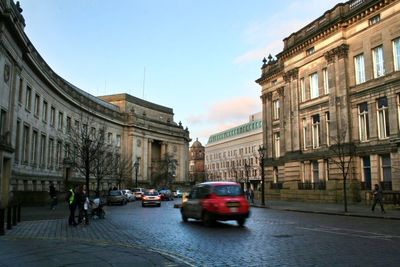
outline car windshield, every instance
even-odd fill
[[[116,196],[121,195],[121,192],[119,191],[110,191],[110,196]]]
[[[144,195],[149,196],[157,196],[160,194],[156,191],[146,191],[144,194]]]
[[[134,189],[133,188],[133,192],[138,192],[142,191],[138,188]]]
[[[241,195],[241,190],[240,186],[236,185],[219,185],[214,188],[214,193],[218,196],[237,196]]]

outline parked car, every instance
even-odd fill
[[[172,194],[171,190],[167,189],[161,189],[160,191],[159,189],[160,196],[162,201],[167,201],[174,200],[173,193]]]
[[[124,205],[127,203],[127,199],[125,195],[123,194],[121,190],[111,190],[108,194],[106,199],[107,205],[118,204]]]
[[[135,201],[136,199],[136,198],[132,191],[128,189],[125,189],[121,190],[123,194],[124,194],[128,201]]]
[[[142,207],[149,206],[156,206],[160,207],[161,205],[161,199],[160,195],[158,191],[153,189],[154,190],[148,190],[143,193],[142,200]]]
[[[182,198],[183,192],[182,191],[178,189],[179,190],[173,191],[173,193],[174,197],[178,198]]]
[[[142,199],[142,196],[145,190],[144,188],[133,188],[132,191],[135,196],[136,199]]]
[[[182,203],[181,211],[182,221],[187,222],[189,218],[197,219],[202,221],[204,225],[209,226],[213,224],[216,220],[226,221],[227,220],[236,220],[239,226],[243,226],[250,213],[250,208],[249,204],[241,190],[240,184],[233,182],[206,182],[197,185],[192,189],[188,197],[187,201]]]

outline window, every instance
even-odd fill
[[[7,112],[5,110],[1,109],[0,118],[0,139],[5,138],[6,138],[7,128]]]
[[[315,52],[315,48],[313,47],[310,48],[306,50],[306,55],[310,55],[314,53]]]
[[[383,76],[385,73],[384,66],[383,47],[382,45],[377,47],[372,50],[373,58],[373,62],[374,78],[377,78]]]
[[[41,134],[40,155],[40,165],[43,169],[45,165],[46,153],[46,136],[45,134]]]
[[[306,118],[303,118],[302,121],[302,126],[303,142],[303,149],[306,150],[307,148],[307,122]]]
[[[330,113],[328,112],[325,113],[326,123],[326,142],[327,146],[330,146]]]
[[[306,97],[305,82],[304,78],[301,78],[300,81],[300,90],[301,100],[302,102],[306,101]]]
[[[116,143],[117,147],[120,147],[121,145],[121,137],[122,136],[118,135],[116,137]]]
[[[362,177],[362,182],[364,183],[365,187],[365,189],[370,190],[372,189],[371,184],[371,167],[370,156],[364,156],[366,157],[362,157],[362,170],[363,168]]]
[[[329,94],[329,85],[328,76],[328,72],[327,68],[325,68],[322,70],[323,78],[323,82],[324,94]]]
[[[55,125],[55,109],[52,105],[51,109],[50,118],[50,124],[53,128]]]
[[[279,133],[274,133],[274,148],[275,156],[276,158],[280,157],[280,133],[278,132]]]
[[[45,101],[43,101],[42,117],[42,120],[45,122],[47,122],[48,116],[48,103]]]
[[[373,25],[379,22],[380,22],[380,14],[377,15],[369,19],[369,25]]]
[[[310,88],[311,98],[315,98],[319,96],[318,83],[318,74],[316,73],[314,73],[309,76],[310,86]]]
[[[56,149],[56,166],[59,167],[61,166],[62,162],[62,143],[59,139],[57,142]]]
[[[48,155],[48,168],[51,169],[53,168],[54,158],[53,160],[54,148],[54,140],[53,138],[49,138]]]
[[[400,38],[398,38],[393,41],[393,46],[394,64],[394,69],[395,71],[399,71],[400,69]]]
[[[311,162],[312,168],[312,182],[314,183],[318,183],[320,179],[319,178],[319,166],[318,161],[313,161]]]
[[[384,154],[386,155],[381,155],[381,169],[382,167],[381,173],[382,177],[381,181],[386,182],[391,182],[392,180],[391,165],[391,161],[390,154]]]
[[[23,154],[21,155],[23,156],[22,160],[24,163],[28,163],[29,157],[29,139],[30,135],[29,130],[30,132],[30,128],[28,125],[24,125],[23,130],[23,135],[22,150]]]
[[[38,165],[37,164],[37,158],[38,140],[38,132],[35,130],[33,130],[32,135],[32,142],[31,157],[31,161],[34,166]]]
[[[21,121],[19,120],[17,120],[16,131],[16,135],[15,152],[15,162],[19,162],[20,158],[20,139],[21,125]]]
[[[61,130],[62,132],[63,128],[63,113],[61,112],[59,112],[58,117],[58,130]]]
[[[18,95],[18,99],[19,103],[22,103],[23,89],[23,80],[21,77],[19,80],[19,86]]]
[[[107,143],[110,144],[112,143],[112,133],[110,132],[108,132],[107,139]]]
[[[34,115],[38,117],[39,116],[40,108],[40,96],[37,94],[35,94],[34,109]]]
[[[279,117],[280,111],[280,105],[279,100],[275,100],[274,102],[273,100],[273,119],[275,120],[279,119],[280,115]]]
[[[72,125],[71,126],[72,122],[71,117],[68,117],[67,115],[67,119],[66,132],[69,133],[70,133]]]
[[[31,109],[31,98],[32,90],[28,85],[26,88],[26,100],[25,107],[29,112]]]
[[[368,104],[365,102],[358,105],[358,109],[359,125],[359,133],[360,141],[363,142],[368,141],[369,137],[369,127],[368,108]]]
[[[378,135],[380,139],[383,139],[388,137],[389,133],[389,127],[388,106],[388,102],[386,97],[383,97],[378,99],[377,103],[378,121]]]
[[[365,55],[361,54],[354,57],[355,71],[356,84],[360,84],[365,82],[366,81],[365,76],[365,71],[364,56]]]
[[[320,118],[319,114],[312,116],[312,136],[313,148],[318,148],[320,145]]]

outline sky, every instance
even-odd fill
[[[35,47],[54,72],[81,89],[95,96],[125,93],[174,109],[174,122],[182,122],[183,126],[188,128],[193,142],[197,138],[205,146],[210,135],[248,122],[249,116],[262,110],[260,97],[262,88],[254,81],[261,76],[262,59],[270,54],[274,56],[283,50],[283,39],[319,17],[342,0],[249,0],[129,0],[19,0],[26,25],[25,32]]]

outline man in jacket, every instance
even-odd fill
[[[69,225],[74,226],[78,225],[77,224],[77,222],[75,220],[75,213],[77,206],[77,201],[76,194],[78,190],[78,189],[77,185],[74,189],[71,188],[67,193],[66,198],[69,208],[69,210],[70,212],[68,221]]]

